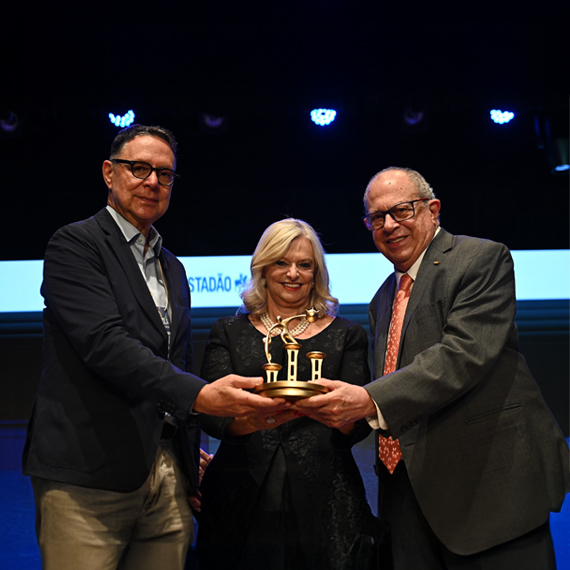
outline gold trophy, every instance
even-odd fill
[[[317,383],[297,380],[297,366],[299,350],[301,346],[290,333],[288,323],[295,319],[305,317],[311,324],[318,319],[318,311],[309,308],[304,314],[297,315],[282,319],[277,315],[277,322],[272,325],[264,339],[265,352],[267,359],[267,363],[263,365],[267,378],[263,384],[255,388],[255,392],[263,396],[284,398],[290,402],[328,392],[328,388]],[[287,380],[278,380],[278,373],[283,367],[277,363],[273,363],[269,349],[273,331],[280,331],[280,335],[287,353]],[[322,364],[326,354],[318,351],[313,351],[306,354],[311,362],[311,380],[317,380],[321,378]]]

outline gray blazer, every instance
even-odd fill
[[[381,409],[394,437],[399,439],[410,480],[420,506],[433,531],[450,550],[461,555],[473,554],[523,535],[547,521],[550,511],[558,511],[570,486],[569,456],[567,443],[546,405],[522,355],[518,351],[518,336],[515,324],[516,303],[513,262],[507,246],[490,241],[464,236],[454,236],[442,229],[427,250],[412,290],[403,325],[397,371],[382,377],[396,279],[393,273],[380,288],[368,308],[374,351],[376,380],[365,387]],[[379,467],[380,486],[388,471]]]

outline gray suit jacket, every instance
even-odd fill
[[[464,236],[454,236],[442,229],[427,250],[412,290],[403,325],[397,371],[382,377],[388,332],[396,281],[394,273],[382,285],[370,304],[369,315],[374,351],[376,380],[366,387],[384,415],[393,436],[399,439],[410,480],[421,508],[435,534],[453,552],[463,555],[472,554],[518,537],[546,522],[551,511],[558,511],[570,486],[568,445],[547,407],[518,347],[518,336],[514,320],[516,309],[513,263],[509,250],[502,244]],[[389,476],[383,466],[379,470],[380,481]]]

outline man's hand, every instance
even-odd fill
[[[224,417],[237,417],[246,416],[252,413],[270,415],[291,407],[290,403],[281,398],[274,399],[260,396],[246,391],[263,383],[263,378],[259,377],[255,378],[244,377],[232,374],[224,377],[210,384],[205,385],[200,391],[194,403],[193,411]]]
[[[297,401],[293,405],[293,409],[298,411],[330,427],[340,428],[345,425],[369,416],[377,416],[376,406],[367,391],[362,387],[340,381],[323,379],[319,379],[317,383],[326,386],[330,391],[324,394]]]

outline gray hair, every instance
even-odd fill
[[[160,126],[149,126],[138,124],[134,124],[121,130],[116,136],[111,145],[110,155],[110,159],[116,158],[124,148],[126,144],[136,137],[142,135],[158,137],[165,141],[170,147],[176,159],[177,154],[177,143],[173,133],[169,130]]]
[[[365,211],[368,212],[368,196],[371,184],[381,175],[387,172],[394,171],[399,171],[405,173],[413,184],[418,194],[419,198],[426,198],[432,200],[436,198],[434,191],[422,175],[418,172],[410,168],[390,166],[380,171],[371,178],[366,188],[363,199],[364,203]]]

